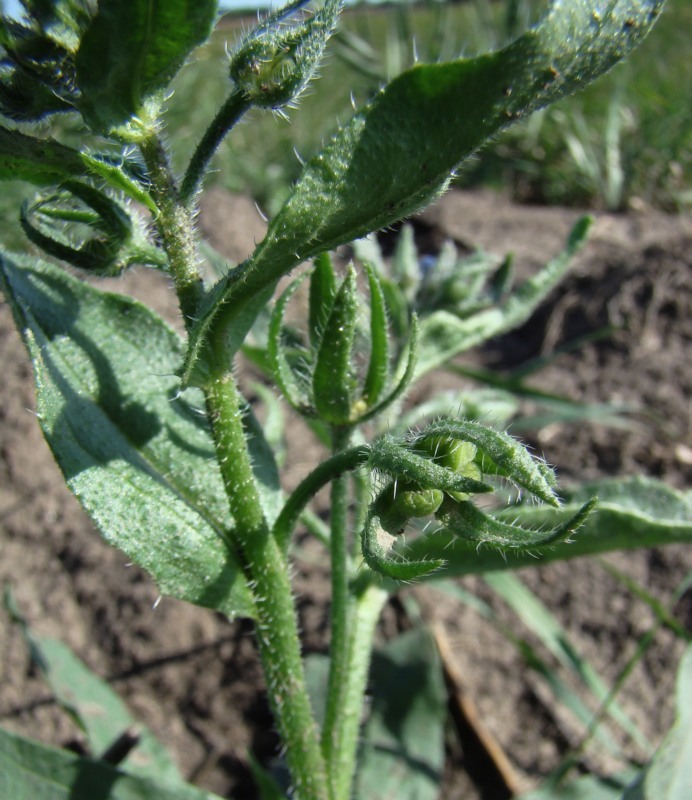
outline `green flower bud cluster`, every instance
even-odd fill
[[[445,484],[445,489],[431,487],[406,478],[393,480],[378,497],[374,505],[384,529],[392,535],[402,533],[409,519],[434,515],[442,506],[445,494],[456,501],[461,502],[468,500],[474,492],[454,489]],[[424,439],[412,449],[412,453],[427,460],[451,474],[476,482],[475,491],[488,492],[491,487],[483,483],[481,468],[475,460],[477,452],[476,446],[470,442],[443,436],[436,436],[428,439]]]
[[[359,310],[362,305],[358,290],[355,271],[351,265],[339,287],[330,258],[325,253],[316,260],[310,279],[307,340],[302,340],[283,325],[288,302],[302,281],[294,281],[277,301],[270,324],[268,342],[268,360],[276,381],[287,400],[300,414],[322,420],[332,426],[351,426],[372,418],[399,397],[410,381],[414,365],[415,335],[412,339],[407,355],[401,354],[395,369],[391,371],[386,308],[378,276],[372,268],[366,267],[370,297],[370,325],[366,331],[360,323]],[[358,345],[361,340],[369,341],[369,361],[365,376],[360,380],[355,368]]]
[[[53,192],[38,195],[23,204],[20,219],[24,232],[33,243],[51,255],[76,267],[100,276],[117,276],[133,263],[165,268],[167,261],[165,253],[150,242],[143,221],[126,206],[88,183],[69,181]]]
[[[79,97],[75,80],[75,56],[82,36],[95,13],[96,4],[87,0],[64,0],[51,3],[31,3],[31,13],[20,20],[4,17],[0,18],[0,45],[3,54],[0,63],[0,114],[19,122],[35,122],[55,113],[75,110]]]
[[[555,493],[555,474],[545,463],[532,457],[523,446],[509,435],[468,420],[441,419],[428,425],[424,430],[403,440],[387,435],[373,443],[369,459],[370,467],[388,476],[389,480],[372,504],[362,534],[362,551],[369,568],[386,576],[402,580],[414,579],[442,566],[443,560],[429,558],[408,560],[400,536],[410,519],[431,516],[436,520],[435,532],[444,531],[461,540],[503,548],[530,549],[566,539],[581,525],[593,506],[594,501],[585,504],[576,515],[557,528],[549,530],[531,530],[499,521],[477,508],[470,498],[474,494],[491,492],[494,488],[480,479],[487,475],[496,475],[508,480],[552,506],[560,506]]]
[[[306,4],[306,0],[298,0],[285,8],[268,15],[258,27],[251,31],[232,53],[229,68],[230,76],[239,91],[245,94],[253,106],[278,110],[296,101],[316,72],[325,46],[336,24],[341,6],[341,0],[327,0],[321,8],[312,15],[289,25],[282,25],[283,19]]]

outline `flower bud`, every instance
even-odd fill
[[[312,16],[285,27],[281,27],[281,20],[305,4],[299,0],[283,9],[271,14],[241,42],[231,57],[229,72],[232,80],[255,106],[278,110],[296,101],[314,75],[319,64],[325,45],[333,30],[341,7],[341,0],[329,0]]]

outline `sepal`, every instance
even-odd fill
[[[541,546],[556,544],[567,541],[584,523],[596,504],[596,498],[593,498],[580,507],[578,511],[564,523],[553,528],[532,530],[519,525],[502,522],[484,513],[469,501],[459,503],[449,499],[445,500],[436,515],[436,519],[441,525],[443,530],[461,539],[495,547],[525,550]]]
[[[407,581],[418,579],[430,573],[443,566],[444,561],[440,559],[424,559],[413,561],[408,561],[396,550],[399,540],[384,529],[378,516],[374,514],[370,514],[367,519],[362,534],[361,541],[363,554],[366,564],[376,573],[396,580]]]
[[[237,89],[245,95],[252,105],[262,108],[277,110],[296,102],[314,75],[320,62],[326,43],[334,29],[342,4],[341,0],[327,0],[322,7],[311,16],[303,18],[288,25],[282,25],[283,20],[305,6],[309,0],[298,0],[266,16],[264,20],[242,40],[231,55],[229,69],[230,76]]]
[[[485,475],[498,476],[511,482],[552,506],[560,506],[555,493],[555,474],[545,463],[532,457],[520,443],[508,435],[468,420],[440,419],[416,433],[397,437],[386,433],[370,445],[367,467],[388,478],[371,504],[362,535],[363,555],[370,568],[388,577],[407,580],[422,576],[441,565],[443,560],[427,558],[425,547],[427,524],[415,543],[418,557],[407,561],[407,548],[396,544],[396,537],[403,533],[411,519],[434,517],[433,535],[441,534],[467,542],[521,550],[565,542],[582,525],[594,506],[595,498],[586,502],[566,521],[550,529],[533,530],[495,519],[477,508],[470,499],[473,494],[493,492],[493,486],[481,480]]]

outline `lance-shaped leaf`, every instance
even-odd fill
[[[209,36],[216,18],[218,4],[216,0],[167,0],[163,3],[156,0],[100,0],[97,13],[83,36],[76,58],[77,82],[81,93],[80,110],[89,124],[99,131],[108,132],[134,122],[137,129],[143,122],[145,133],[152,124],[168,85],[193,49],[204,42]]]
[[[244,266],[242,280],[232,277],[210,294],[193,329],[184,377],[188,377],[220,304],[241,302],[307,258],[384,226],[411,213],[439,195],[455,167],[508,124],[584,86],[622,58],[649,32],[665,0],[609,0],[596,9],[588,0],[566,0],[554,3],[539,24],[503,49],[488,55],[446,63],[415,66],[394,80],[337,133],[321,152],[312,158],[251,259]]]
[[[558,509],[526,503],[499,511],[495,515],[498,520],[535,529],[547,529],[562,525],[575,515],[591,497],[598,496],[598,503],[573,540],[533,547],[528,552],[490,547],[479,548],[477,542],[463,540],[444,530],[410,542],[404,555],[412,560],[427,558],[443,558],[446,564],[439,574],[443,576],[457,576],[538,565],[552,561],[640,547],[652,547],[681,542],[692,543],[692,498],[650,478],[635,478],[623,480],[609,480],[587,485],[571,496],[563,507]]]
[[[40,635],[30,628],[17,606],[11,593],[6,592],[5,604],[14,621],[21,628],[30,651],[32,660],[53,692],[57,704],[69,714],[85,735],[88,751],[95,757],[105,753],[128,731],[136,731],[136,746],[119,763],[125,772],[182,784],[182,778],[170,754],[145,726],[131,715],[126,706],[107,682],[89,669],[64,643],[56,639]]]
[[[676,721],[651,761],[636,780],[622,796],[622,800],[686,800],[692,786],[692,645],[688,645],[680,663],[676,684]]]
[[[385,646],[374,653],[369,684],[372,698],[361,741],[361,757],[354,796],[361,800],[438,800],[445,761],[445,723],[448,713],[447,696],[439,656],[429,632],[422,628],[415,628],[387,642]]]
[[[154,577],[162,592],[231,615],[253,615],[253,599],[235,556],[230,535],[232,525],[210,435],[193,403],[201,403],[201,397],[181,398],[174,371],[183,347],[179,337],[155,314],[130,298],[103,293],[69,276],[59,268],[29,257],[4,254],[0,260],[2,286],[32,359],[37,386],[37,408],[40,425],[69,486],[94,521],[106,541],[119,548]]]

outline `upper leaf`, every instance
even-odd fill
[[[82,94],[80,109],[88,123],[98,130],[108,132],[133,121],[135,129],[143,122],[145,128],[152,124],[166,88],[192,50],[208,38],[216,18],[218,3],[214,0],[168,0],[161,2],[154,0],[100,0],[98,11],[82,39],[76,58],[78,86]]]
[[[417,66],[401,74],[345,125],[318,155],[312,158],[253,256],[211,292],[193,328],[184,379],[189,380],[197,355],[221,304],[242,303],[304,260],[398,220],[439,196],[454,168],[506,125],[582,87],[614,65],[649,32],[665,0],[608,0],[599,11],[588,0],[566,0],[554,3],[541,22],[511,44],[495,53],[446,63]],[[234,324],[233,314],[225,315],[225,324]]]
[[[67,275],[59,267],[27,257],[3,255],[0,259],[2,285],[34,363],[40,425],[68,484],[107,540],[154,576],[162,592],[233,615],[252,615],[254,603],[229,539],[232,525],[209,431],[192,403],[201,403],[201,397],[180,397],[174,371],[182,352],[182,341],[155,314],[129,298],[103,293]]]

